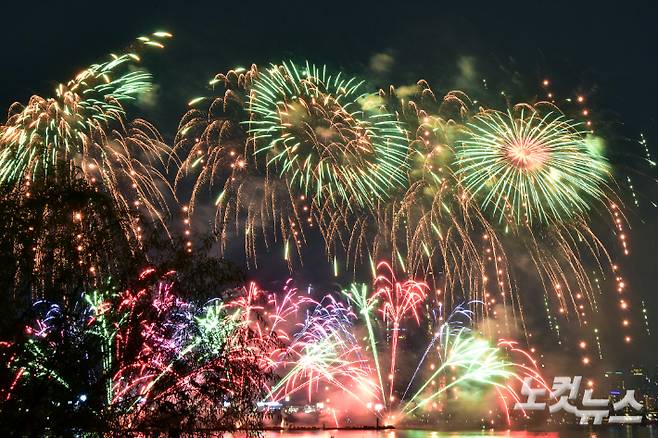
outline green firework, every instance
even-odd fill
[[[484,111],[476,115],[465,140],[460,143],[456,154],[457,174],[469,192],[480,199],[483,210],[490,210],[499,222],[531,225],[538,222],[546,224],[559,222],[587,212],[593,202],[604,200],[610,171],[607,161],[601,154],[588,144],[587,133],[581,129],[579,124],[556,112],[542,114],[534,108],[525,106],[516,112]]]
[[[454,329],[447,325],[442,328],[443,341],[440,352],[443,362],[430,376],[421,387],[403,407],[402,413],[409,414],[423,407],[440,396],[453,387],[469,383],[504,388],[508,380],[516,376],[515,364],[504,357],[504,352],[500,347],[492,345],[486,340],[475,336],[466,328]],[[432,385],[433,380],[449,371],[455,373],[454,378],[446,385],[437,388]]]
[[[328,199],[335,204],[339,201],[368,205],[374,200],[386,198],[390,189],[405,185],[407,141],[405,132],[392,114],[367,107],[367,99],[373,96],[362,92],[363,82],[353,78],[347,78],[341,73],[334,75],[328,73],[326,68],[307,63],[303,66],[285,62],[260,73],[254,82],[250,98],[250,113],[249,132],[256,144],[256,155],[266,155],[267,166],[286,179],[292,189],[318,201]]]
[[[12,105],[7,123],[0,127],[0,185],[18,185],[24,180],[32,181],[68,178],[72,167],[81,167],[86,173],[88,165],[97,166],[112,160],[121,161],[124,155],[121,135],[115,136],[113,130],[126,124],[124,104],[137,99],[152,89],[152,78],[148,72],[133,68],[140,59],[136,53],[132,51],[119,55],[112,55],[108,61],[90,66],[71,80],[56,86],[54,97],[33,96],[25,107],[18,104]],[[159,40],[172,36],[165,32],[156,32],[149,37],[140,37],[135,47],[147,46],[164,47]],[[108,146],[110,139],[118,142],[113,148]],[[145,143],[149,135],[144,134],[141,140]]]

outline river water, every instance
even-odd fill
[[[654,426],[605,426],[595,429],[586,427],[582,429],[574,428],[553,432],[517,431],[476,431],[444,432],[425,430],[388,430],[384,431],[370,430],[324,430],[302,431],[266,432],[265,438],[478,438],[485,437],[518,438],[648,438],[658,438],[658,428]]]

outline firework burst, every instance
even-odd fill
[[[476,318],[486,318],[503,311],[506,326],[519,323],[525,331],[524,300],[517,288],[518,270],[508,254],[520,252],[536,270],[547,306],[567,317],[574,311],[579,323],[586,324],[588,311],[597,309],[597,293],[587,266],[595,266],[603,274],[613,262],[604,241],[588,224],[600,208],[615,214],[614,221],[623,221],[612,188],[611,168],[591,135],[550,104],[519,104],[507,112],[479,108],[466,94],[455,90],[439,97],[424,80],[410,87],[363,95],[359,81],[328,73],[324,67],[286,62],[266,69],[236,70],[214,78],[212,85],[223,84],[225,92],[211,103],[208,112],[192,110],[181,127],[181,137],[196,148],[185,161],[187,169],[200,168],[199,184],[223,175],[223,185],[216,197],[216,231],[224,248],[233,236],[231,228],[243,236],[248,260],[255,260],[261,250],[281,247],[284,258],[292,269],[295,253],[300,258],[314,227],[323,236],[327,257],[337,278],[343,265],[353,274],[368,264],[376,271],[374,260],[389,259],[394,270],[424,280],[442,295],[442,305],[450,309],[467,299],[481,301]],[[377,151],[395,148],[390,165],[397,165],[401,179],[390,173],[388,186],[362,169],[392,169],[378,162]],[[380,125],[368,117],[381,114],[385,131],[360,135]],[[383,379],[379,362],[375,359],[380,387]],[[357,181],[357,176],[367,178],[378,187]],[[193,106],[207,99],[193,99]]]
[[[166,186],[166,180],[154,164],[168,155],[169,149],[163,142],[154,126],[141,118],[128,122],[124,105],[137,100],[152,89],[151,75],[143,70],[134,70],[133,66],[140,60],[137,49],[153,46],[163,48],[162,41],[172,36],[165,32],[157,32],[147,37],[140,37],[128,53],[112,55],[110,60],[91,66],[66,83],[56,86],[54,97],[33,96],[26,106],[16,103],[10,108],[7,122],[0,129],[0,185],[20,191],[34,190],[39,187],[65,183],[82,177],[89,185],[100,187],[112,196],[118,209],[123,211],[144,205],[148,213],[158,218],[167,210],[166,201],[156,181],[162,181]]]
[[[354,211],[367,212],[381,199],[388,198],[390,190],[404,186],[406,147],[405,132],[394,116],[366,106],[368,95],[361,91],[363,83],[340,75],[330,76],[325,69],[308,64],[304,68],[288,62],[260,72],[254,65],[249,70],[238,69],[216,76],[211,82],[212,87],[222,90],[216,98],[194,98],[190,103],[193,107],[181,120],[174,150],[185,156],[176,183],[189,175],[196,175],[188,212],[193,212],[200,188],[222,182],[215,196],[215,230],[224,246],[233,234],[233,228],[244,237],[245,251],[250,261],[255,261],[260,246],[270,247],[276,240],[284,243],[284,259],[290,263],[295,252],[300,256],[310,228],[320,229],[330,255],[340,244],[341,234],[349,229]],[[208,100],[209,104],[205,110],[195,109]]]
[[[40,317],[25,328],[26,340],[16,343],[0,343],[2,357],[7,357],[10,374],[0,392],[3,398],[22,397],[32,382],[47,381],[66,392],[66,397],[75,396],[80,380],[99,383],[105,394],[93,394],[100,408],[115,410],[125,428],[147,423],[157,407],[182,404],[199,410],[199,421],[215,421],[234,407],[225,403],[247,396],[251,402],[235,408],[251,410],[256,402],[291,400],[302,395],[309,402],[327,399],[324,391],[337,390],[352,400],[341,399],[326,408],[338,424],[337,410],[353,404],[378,416],[402,414],[400,421],[412,421],[433,408],[434,401],[453,388],[477,387],[481,393],[497,393],[504,405],[517,400],[512,386],[526,377],[543,382],[531,357],[510,340],[494,345],[470,328],[475,303],[464,303],[447,314],[424,294],[424,285],[411,279],[401,282],[391,276],[388,264],[381,264],[382,273],[371,288],[354,286],[344,293],[345,302],[328,294],[317,302],[288,283],[281,294],[265,292],[252,283],[243,289],[226,291],[224,298],[215,298],[201,305],[182,300],[176,293],[171,272],[159,277],[154,269],[144,270],[135,286],[119,293],[111,286],[84,296],[71,315],[55,304],[36,302]],[[75,376],[53,359],[70,352],[68,346],[90,358],[89,375]],[[396,366],[397,343],[404,341],[409,364],[417,361],[416,369]],[[397,378],[378,379],[380,365],[389,365]],[[356,323],[360,320],[369,327],[363,338]],[[404,393],[394,388],[398,378],[407,384]],[[410,318],[422,326],[412,328],[403,323]],[[512,360],[513,353],[522,358],[521,362]],[[414,336],[399,336],[413,329]]]
[[[536,107],[524,105],[506,113],[488,110],[480,112],[469,125],[471,131],[457,152],[456,160],[459,167],[457,172],[467,190],[474,196],[480,197],[483,210],[490,210],[499,222],[514,222],[518,224],[549,223],[560,222],[590,210],[592,202],[606,201],[606,189],[610,173],[606,159],[588,144],[587,133],[576,123],[557,112],[542,112]]]
[[[307,63],[301,67],[288,61],[260,73],[251,90],[249,131],[256,145],[256,154],[265,154],[268,166],[272,166],[278,175],[287,179],[290,187],[311,198],[323,201],[327,199],[336,204],[356,202],[360,205],[371,205],[373,200],[385,198],[391,188],[403,186],[405,182],[406,139],[404,130],[393,116],[375,109],[363,109],[363,101],[368,95],[361,91],[364,82],[341,74],[328,74],[326,68]]]

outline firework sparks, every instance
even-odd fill
[[[391,114],[363,110],[360,103],[367,95],[360,91],[363,83],[353,78],[346,78],[340,73],[333,75],[327,73],[327,69],[307,63],[303,66],[284,62],[261,73],[254,81],[249,109],[252,114],[249,131],[257,145],[256,154],[267,154],[267,165],[275,166],[279,175],[287,177],[290,188],[298,188],[303,194],[320,202],[327,198],[336,205],[338,199],[370,206],[372,199],[384,198],[390,188],[404,185],[405,179],[404,173],[406,150],[404,131]]]
[[[587,145],[587,133],[581,130],[578,124],[555,112],[542,113],[534,107],[525,106],[506,113],[495,111],[485,111],[477,115],[470,125],[471,132],[457,152],[458,172],[467,190],[474,196],[481,196],[483,210],[490,209],[500,222],[514,221],[518,224],[540,222],[548,223],[559,222],[589,210],[592,202],[600,202],[606,199],[605,190],[609,176],[609,167],[604,157]]]
[[[54,97],[48,98],[33,96],[25,107],[16,103],[10,108],[8,120],[0,129],[0,185],[28,192],[36,187],[59,183],[66,183],[81,177],[92,186],[99,186],[112,196],[117,208],[122,211],[144,206],[148,213],[161,220],[167,208],[164,196],[158,186],[158,181],[167,186],[166,180],[157,168],[156,163],[164,165],[164,158],[168,156],[170,150],[163,142],[154,126],[141,118],[128,122],[124,105],[137,100],[152,89],[152,75],[142,70],[131,70],[140,59],[136,52],[131,51],[120,55],[112,55],[109,61],[92,65],[68,82],[57,86]],[[138,49],[147,46],[163,47],[162,41],[172,36],[165,32],[156,32],[150,36],[139,38],[133,48]]]

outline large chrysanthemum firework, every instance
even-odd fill
[[[127,120],[124,104],[138,99],[152,89],[151,75],[146,71],[132,68],[140,58],[134,49],[146,46],[164,47],[160,41],[171,36],[165,32],[157,32],[147,37],[140,37],[130,51],[120,55],[112,55],[109,61],[92,65],[67,83],[57,86],[54,97],[33,96],[27,105],[15,104],[10,108],[8,120],[0,129],[0,185],[19,190],[25,185],[47,186],[56,183],[65,183],[81,178],[93,186],[100,186],[114,198],[119,208],[126,208],[130,204],[145,205],[149,212],[159,217],[159,211],[167,208],[164,199],[153,177],[160,174],[153,166],[153,162],[168,154],[169,149],[163,142],[154,126],[142,119]],[[135,191],[129,200],[125,193],[126,189]]]
[[[278,174],[287,179],[291,188],[298,188],[301,193],[318,201],[328,199],[335,203],[340,200],[368,206],[373,200],[385,198],[389,189],[405,185],[406,140],[404,131],[392,114],[361,108],[367,95],[362,92],[362,82],[339,74],[335,75],[328,74],[325,68],[306,63],[303,67],[289,62],[273,66],[255,79],[251,93],[249,132],[256,143],[256,154],[266,154],[268,166],[273,166]]]
[[[470,131],[457,151],[456,161],[459,168],[457,172],[465,187],[472,195],[480,197],[483,210],[491,210],[499,221],[525,224],[558,222],[588,211],[593,201],[604,199],[609,172],[607,160],[588,145],[586,132],[580,129],[579,124],[554,111],[542,114],[538,109],[524,105],[517,110],[505,113],[497,111],[484,111],[478,114],[470,125]]]

